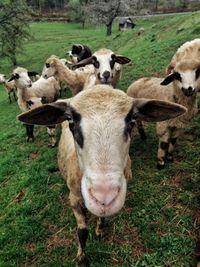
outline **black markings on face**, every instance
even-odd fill
[[[174,79],[180,81],[181,83],[182,79],[181,76],[178,72],[174,72]]]
[[[30,100],[26,101],[28,108],[32,107],[31,106],[32,104],[33,106],[34,102]]]
[[[48,68],[50,67],[50,64],[48,63],[45,64],[47,69]]]
[[[128,139],[128,136],[130,136],[134,125],[135,125],[135,122],[132,117],[133,110],[131,107],[131,109],[125,118],[125,127],[124,131],[125,141],[129,140]]]
[[[116,57],[113,53],[111,56],[110,66],[112,70],[114,67],[114,65],[116,61]]]
[[[95,68],[97,69],[101,66],[100,65],[96,57],[94,55],[92,61]]]
[[[80,147],[83,148],[84,142],[84,138],[82,132],[81,126],[80,125],[81,119],[81,115],[73,109],[72,110],[71,112],[72,116],[71,121],[69,121],[69,127],[73,135],[75,140]]]
[[[200,66],[196,71],[195,73],[196,79],[197,80],[200,76]]]

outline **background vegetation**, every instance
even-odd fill
[[[147,129],[148,139],[146,143],[142,143],[138,136],[133,142],[130,150],[132,161],[133,178],[128,185],[128,192],[125,206],[119,214],[107,220],[108,229],[106,238],[100,242],[94,238],[95,219],[92,215],[89,219],[90,232],[87,249],[91,262],[91,267],[131,266],[136,267],[190,267],[195,266],[195,241],[198,235],[196,220],[196,212],[199,207],[200,196],[199,192],[200,176],[200,118],[198,115],[188,126],[176,147],[175,162],[167,164],[166,169],[157,172],[156,165],[157,140],[153,123],[148,125]],[[0,236],[0,266],[7,267],[15,266],[50,267],[67,267],[74,266],[74,259],[76,255],[76,224],[71,210],[68,205],[68,190],[58,170],[56,158],[57,148],[51,150],[47,146],[47,138],[46,129],[42,127],[36,127],[36,138],[34,143],[30,144],[25,142],[25,129],[21,123],[16,120],[16,115],[20,113],[16,102],[9,104],[5,90],[0,85]],[[23,54],[18,56],[18,64],[32,70],[40,72],[46,59],[53,53],[63,58],[73,43],[83,43],[91,47],[93,51],[101,47],[108,47],[117,53],[125,55],[131,58],[132,62],[124,67],[123,78],[118,87],[125,91],[134,79],[149,75],[163,76],[165,68],[176,50],[183,42],[200,36],[200,12],[191,14],[168,17],[141,19],[136,21],[136,28],[130,31],[118,32],[116,24],[112,36],[105,37],[105,28],[87,26],[83,31],[78,24],[52,23],[31,23],[30,28],[34,39],[25,41]],[[11,74],[12,67],[7,59],[1,59],[0,73]],[[143,35],[138,36],[137,32],[141,26],[146,30]]]

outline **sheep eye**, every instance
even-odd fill
[[[112,54],[111,57],[110,66],[112,70],[116,61],[116,55]]]
[[[14,73],[14,78],[17,79],[19,79],[19,74],[17,72],[15,75]]]
[[[174,75],[174,79],[175,79],[181,82],[182,80],[181,75],[177,72],[175,72]]]
[[[46,68],[49,68],[50,66],[50,64],[48,63],[46,63]]]
[[[93,64],[95,68],[99,68],[100,65],[99,62],[98,62],[96,57],[94,55],[93,60]]]
[[[197,80],[200,76],[200,66],[196,71],[196,78]]]

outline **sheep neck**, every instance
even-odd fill
[[[81,82],[78,76],[78,73],[72,70],[71,70],[66,66],[64,66],[62,62],[57,61],[56,64],[57,75],[59,80],[62,81],[66,82],[68,86],[73,88],[75,87]]]
[[[26,102],[28,99],[28,93],[27,88],[22,88],[24,89],[18,88],[17,87],[17,92],[18,102],[19,106],[22,111],[26,111],[27,109],[27,102]]]

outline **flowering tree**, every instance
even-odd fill
[[[17,65],[16,55],[17,51],[22,50],[23,44],[27,39],[31,36],[29,32],[29,16],[31,11],[27,6],[25,1],[21,0],[11,0],[4,3],[0,3],[0,55],[8,58],[12,61],[13,65]]]

